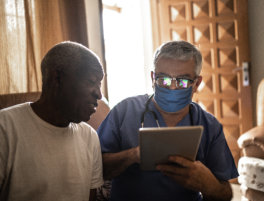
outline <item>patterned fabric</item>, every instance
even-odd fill
[[[108,201],[110,197],[111,185],[111,181],[107,180],[103,182],[105,183],[101,186],[102,187],[97,188],[97,197],[96,201]]]
[[[251,200],[249,201],[263,201],[264,199],[264,192],[255,190],[253,189],[251,189],[246,186],[242,184],[240,187],[240,189],[241,193],[245,200],[246,199],[247,201]]]
[[[238,182],[248,187],[249,188],[264,192],[264,160],[252,157],[241,157],[238,164],[238,170],[240,175],[238,178]]]

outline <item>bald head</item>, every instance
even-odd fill
[[[43,89],[45,86],[50,84],[49,81],[52,73],[56,71],[62,73],[67,73],[82,72],[84,68],[86,72],[98,73],[103,75],[103,69],[101,65],[97,56],[90,50],[86,47],[78,43],[74,42],[67,41],[58,44],[51,48],[44,57],[41,63],[42,78],[43,84]]]

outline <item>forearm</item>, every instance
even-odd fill
[[[220,181],[218,185],[212,185],[210,189],[206,189],[203,193],[202,191],[204,201],[230,201],[232,198],[232,191],[230,183],[226,181],[222,181],[221,183]]]
[[[130,149],[121,152],[115,153],[104,153],[102,157],[103,157],[103,161],[104,179],[108,180],[113,178],[119,175],[123,172],[131,165],[135,163],[139,163],[138,147]]]

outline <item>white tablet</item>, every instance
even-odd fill
[[[156,164],[161,163],[166,163],[170,155],[179,155],[184,157],[190,160],[194,161],[196,157],[200,142],[203,130],[203,126],[182,126],[180,127],[166,127],[156,128],[158,127],[140,128],[139,131],[140,159],[141,160],[140,165],[142,170],[156,170]]]

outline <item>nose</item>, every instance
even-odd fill
[[[176,84],[176,80],[172,80],[172,82],[169,88],[169,89],[174,90],[178,89],[177,88]]]
[[[101,88],[99,87],[97,87],[94,92],[94,94],[98,100],[102,99],[102,95]]]

